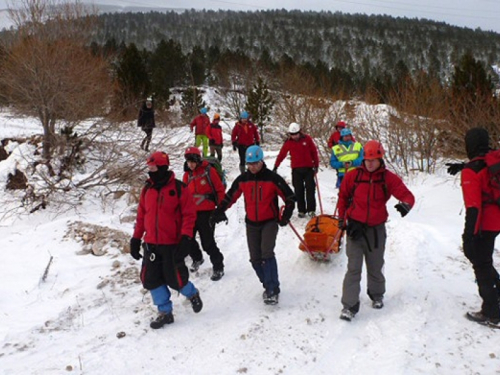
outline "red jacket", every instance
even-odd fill
[[[341,218],[352,219],[366,224],[369,226],[375,226],[383,223],[387,221],[388,215],[386,204],[390,197],[393,196],[400,201],[406,203],[412,208],[416,200],[413,195],[402,181],[400,177],[388,170],[383,166],[374,172],[369,173],[363,165],[349,172],[345,175],[340,187],[338,204],[339,216]]]
[[[188,187],[193,196],[197,211],[210,211],[215,209],[216,205],[215,198],[218,202],[222,202],[225,194],[225,189],[217,171],[214,167],[211,167],[207,161],[202,161],[201,165],[198,165],[194,171],[188,171],[184,173],[183,181]],[[215,190],[214,192],[210,183],[211,182]]]
[[[139,239],[143,239],[144,242],[157,245],[167,245],[178,244],[182,235],[186,235],[192,238],[196,217],[196,209],[192,195],[186,187],[182,185],[179,198],[174,173],[172,172],[170,179],[159,191],[153,187],[145,186],[142,190],[138,207],[135,227],[133,237]]]
[[[206,135],[207,129],[210,125],[210,118],[205,114],[198,114],[192,121],[190,125],[190,129],[192,132],[194,127],[195,129],[195,135]]]
[[[236,143],[243,146],[250,146],[255,144],[260,141],[260,137],[256,126],[251,122],[247,121],[247,123],[245,124],[239,121],[235,125],[232,131],[231,140],[232,143]]]
[[[244,197],[246,214],[246,222],[257,224],[272,220],[278,220],[279,214],[278,195],[284,201],[286,206],[291,208],[292,212],[295,205],[295,197],[294,193],[282,177],[270,170],[264,165],[261,171],[255,174],[248,171],[238,176],[227,193],[221,205],[221,209],[225,210],[232,206],[243,193]]]
[[[308,135],[300,133],[302,134],[297,141],[290,138],[285,141],[279,153],[275,162],[275,167],[278,167],[287,155],[289,152],[291,157],[291,168],[302,168],[300,167],[318,168],[319,164],[319,159],[317,147],[311,137]]]
[[[209,139],[209,140],[213,140],[213,144],[217,146],[223,145],[223,140],[222,129],[220,125],[218,120],[217,120],[212,123],[211,123],[207,129],[207,135]]]
[[[477,220],[474,224],[474,235],[482,230],[489,231],[500,231],[500,206],[493,202],[488,202],[494,194],[491,191],[492,188],[489,182],[489,177],[484,160],[484,156],[480,156],[470,161],[461,172],[461,185],[466,209],[472,208],[476,208],[478,212]]]

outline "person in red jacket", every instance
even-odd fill
[[[141,192],[134,232],[130,242],[130,252],[132,257],[137,260],[142,259],[140,278],[144,288],[150,291],[153,302],[158,308],[159,314],[157,318],[151,322],[150,327],[156,329],[173,322],[171,295],[168,287],[172,288],[188,298],[195,313],[201,311],[203,305],[198,291],[189,280],[189,272],[183,260],[191,246],[193,233],[196,217],[196,208],[191,193],[180,181],[176,180],[173,172],[169,171],[169,158],[166,153],[157,151],[150,155],[147,160],[149,172],[149,178]],[[140,253],[142,240],[144,254]]]
[[[383,157],[384,149],[379,142],[372,140],[365,143],[363,164],[345,175],[340,187],[338,205],[339,216],[341,220],[340,227],[344,227],[344,223],[347,222],[346,231],[347,236],[346,247],[346,253],[348,260],[347,271],[343,282],[341,319],[350,321],[359,310],[360,304],[359,297],[363,258],[366,264],[367,272],[367,292],[372,302],[372,307],[378,309],[382,308],[386,282],[383,272],[386,232],[385,223],[388,219],[387,202],[392,195],[400,201],[395,207],[400,213],[402,217],[406,216],[414,205],[415,199],[413,195],[398,176],[385,168]]]
[[[208,115],[207,116],[208,109],[204,107],[200,109],[200,114],[195,117],[190,124],[191,133],[195,129],[195,146],[198,147],[202,144],[203,152],[203,156],[206,157],[208,156],[208,143],[207,130],[210,125],[210,119]]]
[[[292,173],[292,182],[298,203],[298,216],[301,218],[305,217],[307,213],[310,217],[314,217],[316,209],[315,190],[316,186],[315,177],[319,164],[319,159],[317,147],[310,136],[301,132],[300,125],[296,123],[291,123],[289,127],[289,137],[284,143],[277,157],[273,170],[275,172],[288,153],[290,153]]]
[[[341,138],[341,134],[340,133],[342,129],[346,128],[347,124],[343,121],[339,121],[335,126],[335,130],[331,135],[328,141],[328,147],[331,151],[333,147],[333,146],[337,145],[339,142]]]
[[[495,240],[500,232],[500,205],[492,201],[490,197],[494,196],[484,157],[489,151],[489,135],[486,129],[480,128],[472,128],[466,133],[465,140],[467,155],[470,160],[465,166],[461,173],[461,182],[464,201],[466,209],[464,232],[462,237],[464,254],[472,264],[482,302],[481,310],[477,312],[467,312],[466,317],[473,321],[500,329],[500,313],[499,306],[500,288],[499,275],[493,264],[493,256]]]
[[[222,159],[223,138],[222,129],[219,123],[220,123],[220,115],[216,112],[213,117],[213,121],[207,129],[207,135],[209,140],[210,152],[210,156],[213,157],[215,156],[215,152],[217,152],[217,157],[220,162]]]
[[[280,291],[277,263],[274,249],[279,226],[284,226],[288,224],[293,213],[295,205],[295,195],[283,178],[267,168],[263,160],[264,155],[262,149],[255,145],[247,148],[246,159],[248,168],[247,172],[238,176],[225,196],[222,202],[214,212],[210,220],[212,225],[228,219],[224,212],[233,205],[243,193],[244,197],[246,214],[245,218],[247,239],[251,264],[265,290],[263,294],[265,304],[277,304]],[[280,210],[278,204],[278,196],[285,202],[285,208],[280,219]]]
[[[260,138],[257,127],[253,123],[249,121],[249,114],[244,110],[240,115],[240,119],[235,125],[232,131],[231,140],[233,147],[234,151],[238,150],[240,161],[239,168],[241,174],[245,173],[245,159],[246,151],[249,146],[256,145],[260,145]]]
[[[196,206],[197,215],[194,230],[192,237],[196,239],[196,233],[199,233],[202,246],[204,251],[209,255],[213,270],[211,280],[216,281],[220,280],[224,275],[224,257],[217,245],[214,236],[214,228],[209,223],[209,218],[219,202],[224,198],[225,190],[224,186],[216,170],[206,161],[202,161],[200,150],[196,147],[188,147],[185,152],[185,157],[187,169],[183,177],[183,181],[188,187],[193,196]],[[193,241],[189,254],[193,261],[190,271],[196,272],[204,261],[203,255],[197,242]]]

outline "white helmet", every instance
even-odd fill
[[[292,134],[300,132],[300,125],[294,122],[292,122],[289,126],[289,133]]]

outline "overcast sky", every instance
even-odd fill
[[[96,0],[93,2],[126,6],[180,8],[248,10],[284,9],[296,9],[322,11],[339,11],[347,13],[384,14],[401,17],[416,18],[425,18],[445,22],[450,24],[500,32],[500,0],[402,0],[398,1],[392,0],[242,0],[232,1],[210,0]],[[5,8],[8,0],[0,0],[0,8]],[[23,0],[10,0],[14,4]]]

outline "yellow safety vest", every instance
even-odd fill
[[[337,157],[338,161],[343,163],[356,160],[359,156],[360,150],[361,152],[362,147],[361,143],[357,142],[353,142],[347,147],[344,145],[339,143],[332,148],[334,155]],[[338,169],[339,173],[346,173],[346,169],[343,167]],[[355,169],[356,167],[351,166],[348,171]]]

